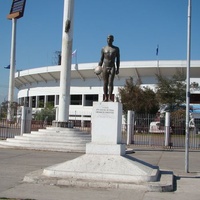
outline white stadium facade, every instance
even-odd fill
[[[51,102],[56,107],[58,107],[59,98],[60,76],[61,65],[55,66],[48,66],[15,72],[15,86],[18,90],[18,101],[20,105],[24,105],[33,108],[33,113],[38,110],[44,107],[46,103]],[[69,111],[69,116],[70,120],[79,121],[84,127],[91,119],[92,107],[93,101],[103,101],[103,81],[101,75],[97,76],[94,72],[94,69],[97,65],[97,63],[84,63],[82,64],[72,64],[71,69],[71,87],[70,91],[71,99]],[[134,81],[139,80],[141,84],[145,86],[154,87],[157,82],[155,74],[160,74],[166,77],[169,77],[176,73],[177,70],[183,70],[186,74],[187,64],[186,60],[163,60],[159,61],[155,60],[156,61],[124,61],[120,63],[120,68],[119,75],[115,76],[114,84],[113,99],[115,102],[119,94],[118,89],[124,86],[126,79],[132,77]],[[200,78],[200,60],[191,60],[190,75],[191,78]],[[195,91],[191,91],[191,98],[194,103],[200,103],[200,99]]]

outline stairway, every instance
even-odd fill
[[[86,147],[86,143],[89,143],[91,140],[91,134],[83,132],[77,129],[73,128],[48,127],[45,129],[40,129],[37,131],[33,131],[30,133],[25,133],[21,136],[15,136],[15,138],[8,138],[8,139],[4,141],[0,141],[0,147],[4,147],[4,148],[8,147],[24,149],[45,150],[52,151],[73,152],[85,152]]]

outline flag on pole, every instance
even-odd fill
[[[74,50],[72,53],[72,57],[75,57],[77,52],[77,50]]]
[[[156,52],[156,56],[158,56],[159,50],[159,45],[157,45]]]
[[[8,67],[3,67],[6,69],[10,69],[10,65],[6,66]]]
[[[75,57],[75,62],[77,65],[77,50],[74,50],[72,53],[72,57]]]

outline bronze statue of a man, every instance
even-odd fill
[[[113,35],[109,35],[107,38],[107,43],[108,45],[102,48],[101,53],[101,60],[100,58],[99,66],[103,66],[102,77],[103,75],[104,85],[103,89],[104,91],[104,101],[111,101],[113,89],[113,85],[115,74],[119,74],[120,60],[120,52],[119,48],[113,45],[114,37]],[[116,62],[116,66],[115,64]]]

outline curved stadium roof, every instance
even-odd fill
[[[161,74],[164,76],[171,76],[176,73],[177,70],[182,70],[186,73],[187,64],[187,60],[163,60],[159,61],[155,60],[153,61],[122,61],[120,64],[120,72],[118,76],[119,79],[123,77],[134,77],[140,80],[142,83],[147,84],[148,77],[155,77],[155,74]],[[19,89],[29,84],[36,83],[53,81],[60,82],[60,73],[61,65],[57,66],[49,66],[37,68],[30,69],[16,72],[15,75],[15,87]],[[80,79],[84,80],[98,77],[94,73],[94,69],[97,65],[97,63],[82,63],[77,65],[72,64],[71,69],[71,79]],[[190,77],[192,78],[200,78],[200,60],[191,60]],[[101,79],[101,75],[97,78]]]

